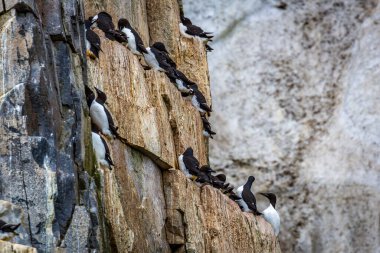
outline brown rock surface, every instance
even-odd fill
[[[179,67],[191,80],[196,81],[210,103],[207,60],[204,48],[201,43],[181,37],[178,30],[178,3],[174,1],[128,1],[124,0],[104,1],[63,1],[53,0],[48,3],[40,1],[6,1],[6,12],[1,13],[0,71],[0,201],[0,210],[15,204],[23,217],[19,235],[8,239],[13,242],[35,247],[40,252],[238,252],[278,252],[279,248],[268,224],[261,219],[241,213],[237,205],[211,187],[200,188],[185,178],[178,169],[177,158],[188,146],[192,146],[201,163],[206,165],[208,158],[207,140],[202,136],[202,123],[198,113],[180,94],[163,73],[143,70],[138,58],[122,45],[105,39],[101,30],[94,30],[101,36],[103,53],[97,61],[86,60],[83,53],[84,31],[82,19],[103,10],[113,15],[115,25],[120,17],[127,17],[140,33],[146,45],[158,40],[165,43]],[[119,128],[120,135],[128,140],[128,146],[118,140],[108,141],[115,166],[112,170],[100,168],[95,164],[90,137],[90,120],[84,94],[84,84],[103,89],[108,97],[108,106]],[[49,15],[57,10],[61,10],[58,15]]]
[[[37,253],[37,250],[34,248],[18,244],[14,244],[9,242],[3,241],[0,240],[0,253]]]

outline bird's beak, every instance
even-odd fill
[[[268,194],[266,193],[258,193],[260,194],[268,198]]]

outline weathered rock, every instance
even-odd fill
[[[280,252],[279,246],[271,228],[262,217],[257,217],[250,214],[242,213],[238,205],[220,192],[209,186],[205,186],[200,188],[194,183],[190,181],[179,171],[168,171],[164,173],[164,183],[166,206],[169,214],[166,221],[168,243],[176,247],[185,246],[187,252]]]
[[[379,213],[376,207],[380,205],[379,170],[379,146],[380,138],[378,68],[378,38],[380,31],[377,26],[380,11],[377,1],[284,1],[288,6],[284,9],[277,8],[278,1],[208,1],[204,2],[187,0],[184,4],[185,11],[195,24],[201,24],[206,31],[215,31],[214,50],[209,56],[214,112],[210,122],[218,134],[210,147],[210,162],[218,169],[226,172],[233,183],[242,184],[252,173],[256,178],[255,187],[256,191],[271,190],[279,195],[278,207],[282,218],[281,247],[284,252],[377,252],[380,247],[379,234]]]
[[[40,252],[214,252],[224,249],[229,252],[255,249],[278,253],[279,248],[268,224],[261,219],[254,220],[252,216],[242,214],[237,206],[212,188],[201,189],[186,180],[178,170],[177,157],[189,146],[193,147],[201,163],[206,165],[208,158],[207,140],[202,136],[202,123],[198,113],[189,102],[185,101],[163,73],[143,70],[138,58],[122,45],[105,39],[102,31],[95,29],[101,38],[103,51],[97,61],[85,60],[83,18],[104,10],[113,15],[115,24],[120,17],[127,17],[140,33],[147,46],[157,40],[165,43],[181,70],[198,84],[211,104],[206,53],[202,43],[181,37],[178,30],[179,16],[178,2],[174,1],[136,1],[116,0],[111,2],[103,1],[15,1],[5,1],[5,10],[0,17],[0,65],[0,137],[0,198],[5,204],[7,212],[5,216],[13,222],[20,222],[19,234],[5,238],[11,242],[32,246]],[[120,135],[127,139],[128,145],[117,140],[107,140],[115,166],[112,170],[97,166],[91,143],[90,119],[84,93],[84,85],[103,89],[108,97],[108,106],[119,128]],[[242,233],[237,226],[230,232],[223,228],[234,225],[230,219],[245,227]],[[0,243],[10,252],[18,252],[15,245]],[[240,241],[240,234],[249,241],[245,244]],[[213,210],[212,206],[223,206],[222,210]],[[176,201],[183,203],[178,209]],[[239,234],[232,240],[229,236]],[[186,194],[192,197],[186,201]]]
[[[0,239],[0,253],[37,253],[37,250],[34,248],[18,244],[14,244],[9,242],[1,241]]]
[[[10,232],[6,232],[0,231],[0,240],[5,240],[3,241],[9,240],[16,236],[16,234],[20,234],[21,232],[24,236],[25,235],[25,231],[24,227],[26,227],[25,224],[25,220],[23,216],[23,212],[21,208],[12,204],[11,203],[6,201],[0,200],[0,219],[4,221],[9,224],[21,224],[14,233]]]

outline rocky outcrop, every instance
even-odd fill
[[[378,206],[380,205],[379,170],[380,117],[379,110],[379,31],[378,24],[380,11],[378,1],[239,1],[199,1],[185,0],[184,5],[185,13],[196,23],[201,24],[207,30],[217,32],[212,46],[216,49],[209,56],[214,112],[210,120],[218,134],[210,146],[210,160],[212,165],[234,179],[239,185],[251,174],[256,176],[255,189],[259,191],[270,190],[279,195],[278,207],[282,218],[281,249],[285,252],[378,252],[380,247]]]
[[[279,248],[270,226],[262,219],[241,213],[237,205],[213,188],[206,187],[201,189],[184,177],[178,170],[177,157],[186,147],[192,146],[202,165],[208,162],[207,140],[202,136],[202,123],[198,113],[179,93],[164,74],[143,70],[138,58],[121,45],[106,39],[100,30],[95,30],[101,38],[103,51],[97,61],[85,59],[83,19],[104,10],[113,15],[115,24],[120,17],[127,17],[140,33],[146,46],[158,40],[164,42],[181,70],[191,79],[196,81],[210,103],[207,60],[203,45],[199,42],[182,38],[178,32],[179,12],[178,2],[169,0],[140,2],[120,1],[15,1],[3,1],[0,19],[1,34],[0,49],[0,123],[0,218],[8,222],[21,223],[18,234],[0,235],[11,243],[0,242],[8,252],[16,251],[17,243],[35,248],[39,252],[246,252],[279,252]],[[112,170],[101,168],[96,163],[90,139],[90,119],[84,93],[85,85],[102,89],[108,95],[108,106],[119,128],[120,135],[127,140],[127,145],[118,140],[107,140],[115,166]]]

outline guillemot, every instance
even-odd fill
[[[112,139],[117,136],[117,129],[118,129],[115,125],[111,115],[107,108],[105,107],[105,103],[107,98],[105,93],[95,87],[98,95],[95,100],[95,95],[88,87],[86,90],[87,103],[88,103],[90,107],[90,116],[92,121],[100,130],[103,134]]]
[[[206,137],[212,138],[213,140],[213,135],[217,134],[211,129],[211,125],[205,115],[201,115],[201,117],[203,125],[204,130],[203,131],[203,135]]]
[[[128,47],[131,51],[133,54],[141,56],[144,53],[148,53],[141,38],[134,28],[132,28],[132,27],[127,19],[123,18],[122,18],[118,21],[118,25],[119,31],[120,31],[126,35],[128,39]]]
[[[193,94],[191,100],[192,104],[202,115],[206,113],[208,114],[213,111],[212,110],[210,106],[209,107],[204,96],[199,90],[197,85],[195,84],[191,85],[190,86],[190,87],[193,92]]]
[[[92,143],[98,163],[109,168],[111,171],[112,169],[111,165],[112,166],[114,165],[111,157],[109,148],[106,142],[99,133],[99,128],[94,124],[92,124]]]
[[[259,193],[262,195],[268,198],[270,202],[269,207],[266,208],[262,213],[265,220],[272,225],[275,234],[277,237],[280,231],[280,217],[278,213],[275,209],[276,201],[276,195],[272,193]]]
[[[89,20],[85,20],[85,26],[86,40],[85,38],[86,53],[90,58],[94,60],[97,58],[99,58],[99,52],[102,51],[101,48],[101,42],[99,37],[91,28],[91,21]]]
[[[195,38],[201,41],[205,44],[206,48],[206,50],[210,52],[210,51],[214,50],[207,43],[212,40],[213,36],[211,34],[213,33],[203,31],[203,29],[195,25],[193,25],[190,19],[183,16],[182,12],[181,15],[181,22],[179,25],[179,29],[181,34],[185,37],[190,39]]]
[[[251,191],[251,188],[252,184],[255,180],[254,176],[250,176],[245,184],[241,186],[237,189],[236,195],[242,199],[237,201],[237,202],[242,209],[243,212],[252,212],[256,215],[261,215],[261,214],[257,209],[256,203],[256,199],[254,195]]]
[[[6,233],[14,233],[21,224],[22,223],[16,224],[10,224],[0,219],[0,231],[2,231]]]

